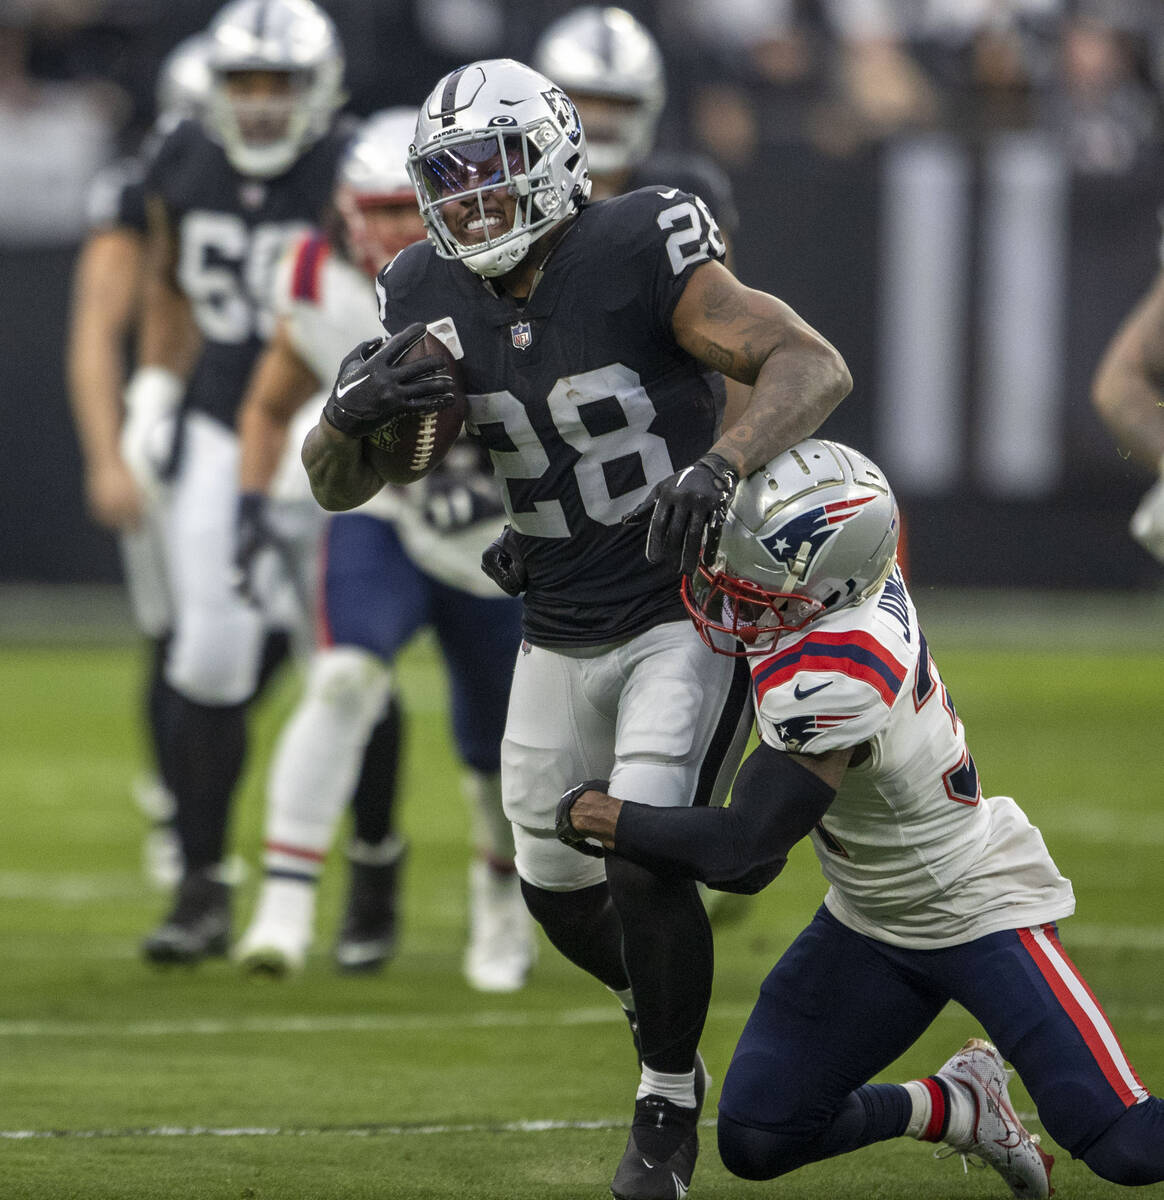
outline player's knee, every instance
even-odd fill
[[[382,715],[392,684],[392,672],[378,656],[358,647],[343,646],[328,648],[317,653],[312,663],[307,684],[308,698],[329,707],[344,719],[353,723],[372,724]]]
[[[717,1132],[719,1154],[726,1169],[738,1177],[750,1180],[769,1180],[801,1166],[805,1161],[803,1139],[756,1127],[737,1121],[721,1112],[718,1117]]]
[[[1091,1170],[1107,1181],[1126,1186],[1141,1186],[1164,1181],[1164,1099],[1153,1097],[1130,1108],[1080,1156]]]

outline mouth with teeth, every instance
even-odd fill
[[[457,231],[457,240],[464,244],[472,244],[481,243],[508,230],[505,215],[498,211],[489,211],[483,215],[479,212],[462,220]]]

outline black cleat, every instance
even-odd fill
[[[142,942],[142,954],[148,961],[158,964],[194,964],[206,958],[226,955],[228,949],[230,933],[230,886],[205,871],[196,871],[185,875],[178,887],[175,905],[166,920]]]
[[[395,857],[389,862],[371,864],[355,860],[351,862],[348,900],[343,921],[333,954],[337,970],[350,973],[376,972],[395,956],[397,939],[397,894],[400,870],[404,856],[404,843],[396,843]]]
[[[697,1055],[695,1071],[695,1107],[691,1109],[676,1105],[662,1097],[649,1095],[635,1102],[635,1113],[626,1149],[611,1184],[611,1191],[616,1200],[683,1200],[687,1195],[698,1154],[698,1125],[709,1077],[701,1056]],[[656,1150],[657,1156],[644,1147]]]

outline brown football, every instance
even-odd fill
[[[400,485],[412,483],[424,477],[441,462],[461,432],[466,410],[466,396],[459,364],[442,340],[430,331],[403,354],[399,361],[405,362],[429,355],[436,355],[444,359],[453,380],[454,401],[450,406],[435,413],[417,417],[403,416],[364,438],[365,456],[385,482]]]

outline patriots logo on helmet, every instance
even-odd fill
[[[803,513],[759,541],[774,559],[802,578],[807,574],[811,561],[831,537],[862,507],[876,498],[872,495],[864,495],[829,503]],[[802,552],[807,544],[807,553]]]

